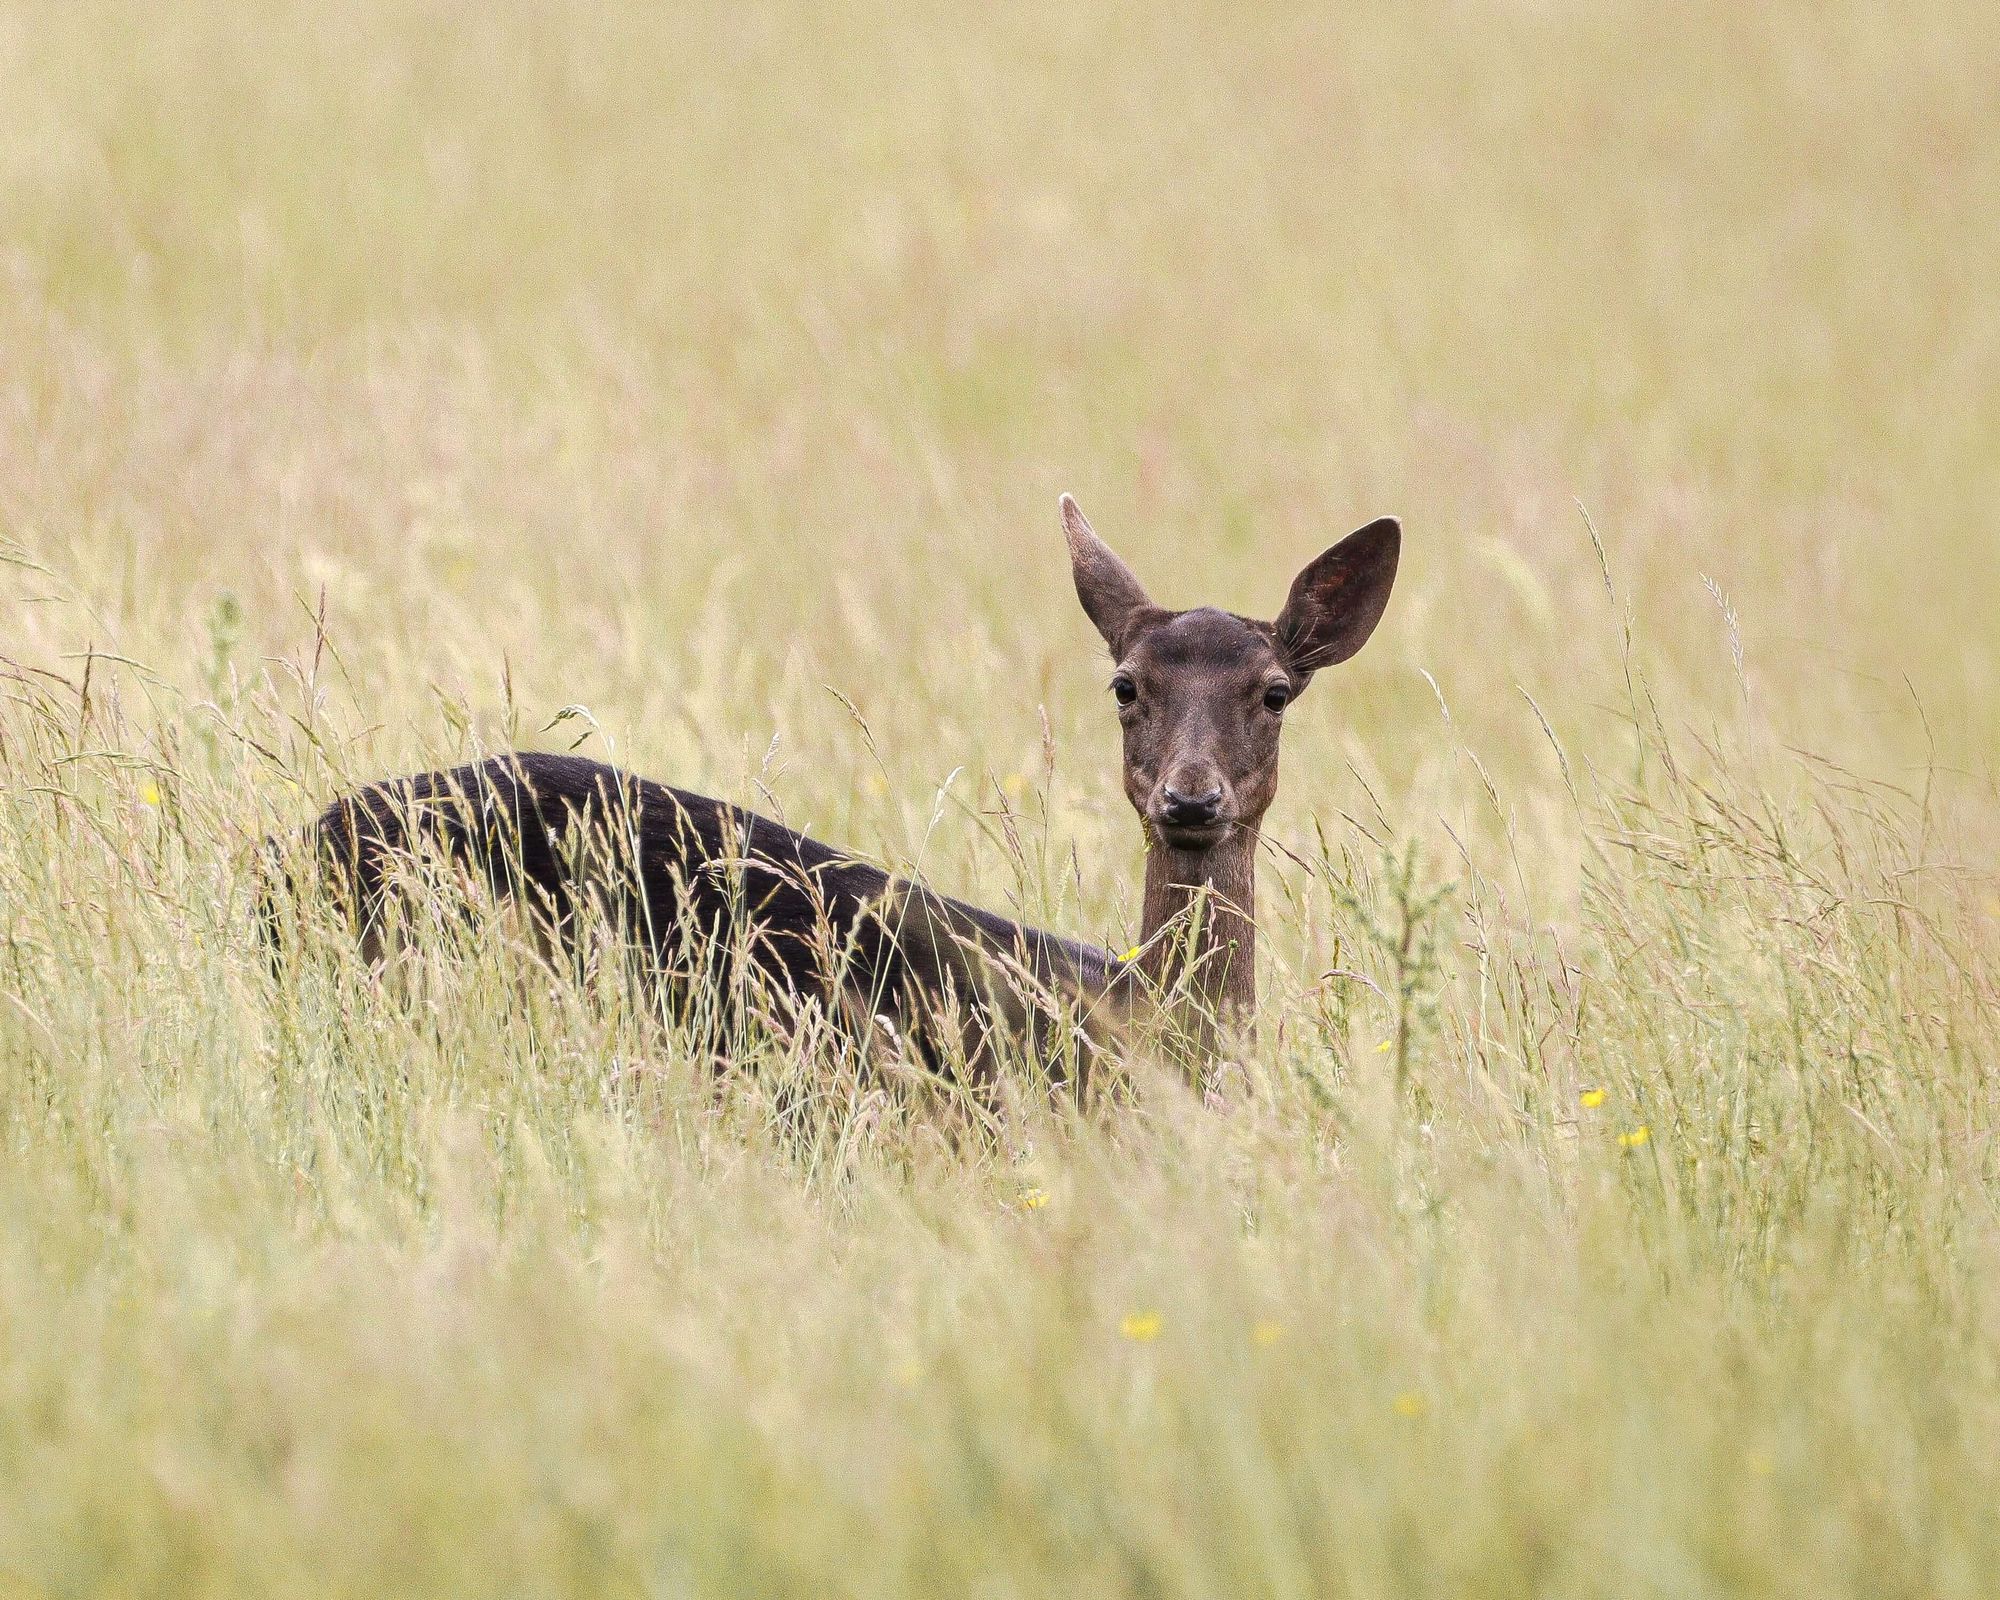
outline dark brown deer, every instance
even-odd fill
[[[1073,499],[1065,494],[1060,506],[1078,595],[1116,662],[1111,684],[1124,737],[1124,788],[1145,830],[1147,850],[1140,965],[1159,989],[1190,998],[1202,1020],[1249,1019],[1255,1009],[1255,875],[1261,822],[1277,791],[1279,737],[1287,710],[1318,671],[1355,655],[1382,617],[1397,570],[1401,532],[1394,518],[1374,521],[1323,553],[1297,574],[1278,619],[1269,623],[1210,608],[1171,612],[1154,605],[1128,567],[1099,539]]]
[[[575,756],[524,753],[373,784],[333,802],[308,832],[308,858],[333,877],[369,960],[381,960],[425,858],[529,913],[545,950],[569,947],[591,921],[610,928],[641,961],[671,1008],[732,1027],[752,1008],[782,1025],[816,1012],[872,1046],[886,1036],[931,1064],[990,1063],[1001,1035],[1022,1039],[1042,1060],[1087,1059],[1102,1021],[1128,1018],[1152,981],[1209,1019],[1254,1007],[1254,877],[1258,827],[1276,789],[1278,737],[1286,708],[1319,669],[1353,655],[1381,617],[1395,572],[1399,533],[1393,520],[1370,524],[1305,567],[1274,624],[1206,608],[1174,613],[1155,606],[1066,495],[1060,504],[1079,597],[1118,663],[1112,685],[1125,735],[1125,787],[1146,828],[1148,851],[1141,954],[1130,961],[932,892],[754,813]],[[265,896],[266,929],[282,944],[276,895]],[[296,890],[294,861],[277,869]]]

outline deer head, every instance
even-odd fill
[[[1111,684],[1123,733],[1125,790],[1154,844],[1188,854],[1210,849],[1239,829],[1256,827],[1276,794],[1280,735],[1288,710],[1320,669],[1346,661],[1368,639],[1384,612],[1398,564],[1400,525],[1388,517],[1369,524],[1319,555],[1297,575],[1276,621],[1259,621],[1207,607],[1175,612],[1154,605],[1124,562],[1095,534],[1074,500],[1065,494],[1060,504],[1079,598],[1116,662]]]
[[[1346,660],[1368,639],[1384,612],[1397,569],[1401,532],[1394,518],[1375,521],[1326,550],[1300,570],[1275,621],[1265,622],[1207,607],[1173,612],[1153,603],[1125,563],[1095,534],[1072,497],[1062,496],[1061,510],[1078,596],[1116,663],[1110,683],[1123,733],[1123,786],[1144,827],[1149,847],[1145,937],[1150,941],[1200,887],[1216,891],[1215,938],[1236,941],[1216,948],[1210,998],[1247,1005],[1254,1000],[1254,965],[1243,948],[1253,928],[1254,848],[1259,826],[1277,791],[1279,738],[1290,707],[1320,670]],[[1156,962],[1155,976],[1173,975]]]

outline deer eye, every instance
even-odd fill
[[[1292,696],[1292,692],[1288,684],[1274,683],[1266,688],[1263,697],[1264,706],[1274,714],[1283,713]]]
[[[1129,675],[1120,672],[1112,681],[1112,691],[1119,706],[1130,706],[1136,701],[1138,694],[1137,684]]]

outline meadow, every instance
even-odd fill
[[[1987,1596],[2000,1589],[2000,645],[1999,11],[1857,0],[1429,0],[1417,5],[636,5],[7,0],[0,13],[0,1595]],[[1023,1088],[975,1135],[863,1073],[772,1040],[719,1080],[615,985],[560,982],[502,938],[439,936],[412,998],[337,953],[270,972],[253,917],[255,848],[356,781],[516,746],[579,750],[746,804],[1016,916],[1123,949],[1138,925],[1141,843],[1118,779],[1108,662],[1072,594],[1055,503],[1069,489],[1162,601],[1272,614],[1302,561],[1378,514],[1404,519],[1404,567],[1379,634],[1292,708],[1262,887],[1264,1012],[1255,1050],[1211,1094],[1140,1058],[1119,1101],[1075,1110]]]

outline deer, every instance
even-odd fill
[[[1073,497],[1064,494],[1059,505],[1078,598],[1114,658],[1111,688],[1123,737],[1123,787],[1141,822],[1146,848],[1141,934],[1136,961],[1157,992],[1178,993],[1206,1022],[1252,1021],[1256,1009],[1255,886],[1262,821],[1277,794],[1279,739],[1287,712],[1318,672],[1352,658],[1373,633],[1387,607],[1400,556],[1400,522],[1379,518],[1328,548],[1297,573],[1277,618],[1269,623],[1206,606],[1174,612],[1154,605],[1128,566],[1097,536]]]
[[[1123,957],[958,900],[731,803],[656,782],[586,756],[521,751],[366,785],[333,800],[292,847],[269,840],[261,914],[275,953],[283,943],[277,886],[300,890],[302,861],[329,882],[369,964],[390,958],[398,917],[425,860],[448,871],[461,889],[526,911],[542,955],[574,948],[588,926],[609,927],[674,1013],[733,1027],[753,1013],[788,1029],[816,1016],[865,1049],[888,1047],[930,1068],[990,1075],[1010,1039],[1081,1085],[1090,1061],[1137,1016],[1163,1010],[1198,1053],[1212,1053],[1224,1027],[1255,1024],[1255,883],[1262,821],[1277,792],[1279,738],[1290,707],[1318,673],[1355,655],[1383,617],[1400,555],[1400,524],[1384,517],[1345,537],[1299,570],[1277,617],[1269,623],[1206,606],[1176,611],[1158,606],[1065,493],[1058,502],[1076,594],[1114,661],[1110,685],[1123,740],[1123,789],[1140,820],[1146,851],[1140,941]]]

